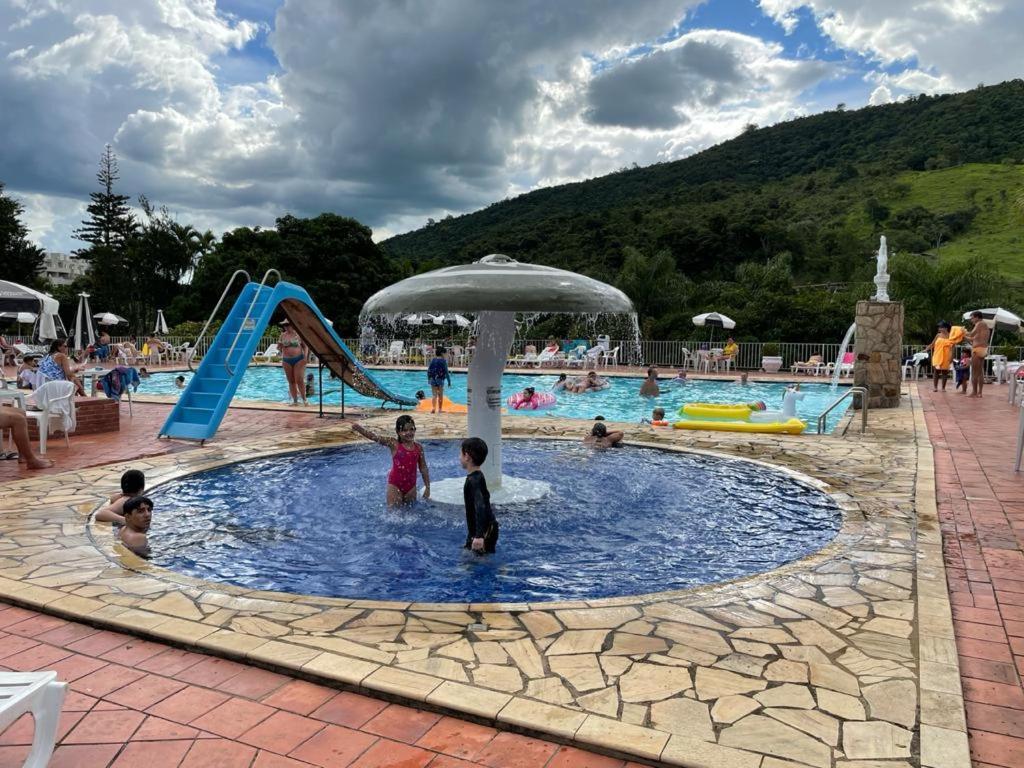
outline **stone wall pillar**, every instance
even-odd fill
[[[902,302],[884,302],[865,300],[856,303],[856,329],[854,377],[854,385],[867,388],[868,393],[868,405],[871,409],[898,407],[900,402],[904,309]]]

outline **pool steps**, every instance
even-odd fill
[[[160,430],[160,436],[204,441],[213,437],[247,368],[276,309],[281,305],[299,334],[314,354],[339,377],[362,394],[405,406],[416,406],[417,400],[391,392],[361,365],[324,317],[306,290],[299,286],[282,281],[272,287],[252,282],[246,283],[196,371]],[[286,386],[282,377],[282,392]]]

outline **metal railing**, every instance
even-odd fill
[[[823,434],[828,414],[847,398],[851,398],[856,395],[860,395],[861,399],[861,433],[865,433],[868,413],[867,392],[866,387],[852,386],[847,388],[845,392],[830,404],[817,418],[817,434]]]
[[[271,273],[276,274],[279,283],[282,279],[278,270],[270,267],[265,273],[260,283],[255,292],[240,326],[236,332],[228,352],[225,358],[224,365],[230,377],[235,375],[230,365],[230,357],[234,350],[241,333],[245,330],[250,320],[252,310],[261,295],[267,280]]]
[[[244,275],[247,283],[252,280],[247,271],[243,270],[236,270],[232,275],[228,282],[217,303],[199,334],[194,345],[198,348],[210,325],[219,310],[222,303],[238,275]],[[186,356],[186,363],[190,371],[193,371],[192,364],[193,357]]]

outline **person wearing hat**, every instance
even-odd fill
[[[301,400],[302,405],[307,405],[305,381],[305,373],[308,351],[304,343],[287,318],[281,322],[282,330],[278,342],[282,357],[282,365],[289,387],[289,395],[294,405],[298,405]]]

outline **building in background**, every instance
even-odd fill
[[[88,262],[75,258],[68,254],[60,252],[47,252],[44,257],[43,268],[43,276],[54,285],[67,285],[85,274],[88,266]]]

